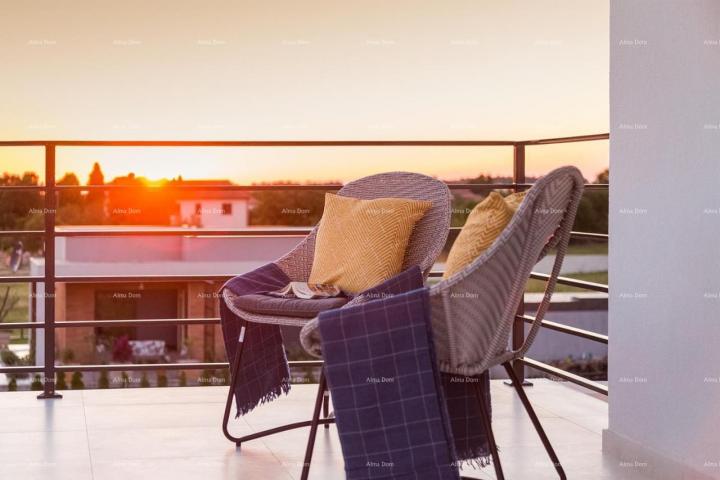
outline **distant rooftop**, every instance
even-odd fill
[[[202,186],[210,186],[214,187],[221,186],[225,186],[230,187],[236,185],[228,179],[193,179],[189,180],[181,179],[173,179],[166,184],[169,186],[193,187],[197,190],[179,190],[175,195],[178,200],[207,200],[214,199],[218,200],[245,199],[249,199],[251,195],[248,191],[234,190],[202,190]]]
[[[55,231],[62,232],[69,232],[94,230],[98,230],[98,236],[102,236],[103,231],[110,231],[114,232],[121,231],[125,231],[129,232],[136,231],[140,232],[149,230],[161,232],[166,231],[187,230],[189,235],[200,234],[205,230],[218,230],[215,228],[206,227],[186,226],[154,225],[118,225],[106,224],[104,225],[79,225],[57,226]],[[300,234],[306,232],[309,227],[305,226],[282,226],[272,225],[270,226],[252,226],[240,228],[234,228],[229,230],[240,232],[267,231],[277,230],[278,231],[296,231]]]

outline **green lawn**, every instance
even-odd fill
[[[0,285],[0,305],[7,289],[9,288],[9,298],[8,302],[9,304],[12,298],[17,298],[18,300],[14,307],[9,312],[3,321],[6,323],[23,322],[28,322],[28,316],[29,284],[25,283],[19,283],[17,284],[4,284]]]
[[[570,278],[608,285],[608,271],[602,271],[600,272],[573,273],[562,275]],[[527,284],[526,291],[532,293],[542,293],[545,289],[546,282],[541,280],[530,279]],[[554,292],[590,292],[592,291],[565,285],[557,284]]]
[[[568,249],[567,255],[608,255],[608,247],[607,242],[602,242],[598,241],[596,242],[590,242],[578,244],[571,244]]]
[[[5,296],[6,289],[9,289],[9,303],[12,298],[18,299],[13,308],[8,312],[3,321],[4,323],[29,322],[29,295],[30,283],[11,283],[9,284],[0,284],[0,305],[2,304],[2,300]],[[0,262],[0,276],[24,276],[29,275],[27,267],[16,273],[12,273],[4,263]],[[20,329],[12,331],[11,343],[27,343],[28,331],[22,338]]]

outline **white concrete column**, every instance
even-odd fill
[[[604,449],[625,467],[655,478],[720,478],[720,2],[713,0],[611,0],[610,124],[610,241],[609,368],[610,410],[609,428],[604,434]]]

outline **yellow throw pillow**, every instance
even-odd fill
[[[325,197],[325,209],[318,228],[313,264],[308,283],[332,284],[349,293],[358,293],[376,285],[401,272],[407,246],[415,224],[431,206],[432,202],[398,198],[383,198],[368,200],[345,197],[327,193]]]
[[[469,215],[464,226],[460,232],[449,253],[443,278],[447,278],[460,271],[464,268],[490,247],[506,227],[525,196],[526,192],[514,193],[504,198],[498,192],[491,192],[483,201],[476,205]]]

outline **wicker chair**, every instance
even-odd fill
[[[575,167],[562,167],[539,179],[529,191],[510,223],[492,246],[461,271],[429,288],[431,315],[436,353],[441,371],[462,376],[477,376],[496,365],[503,365],[560,477],[566,478],[562,467],[536,415],[510,362],[523,358],[536,336],[550,301],[568,244],[572,227],[583,190],[583,178]],[[522,301],[526,282],[533,267],[552,248],[558,249],[543,299],[538,308],[523,345],[515,351],[507,348],[518,307]],[[304,348],[315,356],[321,356],[321,341],[317,327],[317,319],[313,319],[301,330],[301,340]],[[487,411],[482,411],[497,479],[504,478]],[[308,451],[312,452],[312,445],[308,445]]]
[[[403,268],[418,265],[426,277],[446,242],[450,223],[451,194],[447,186],[442,182],[421,174],[405,172],[390,172],[365,177],[349,183],[339,190],[338,195],[364,199],[386,198],[390,197],[432,201],[432,206],[415,226],[406,251]],[[293,281],[307,281],[312,267],[317,229],[317,225],[299,245],[274,263]],[[239,446],[242,442],[292,429],[311,425],[311,421],[298,422],[240,437],[233,436],[228,430],[230,415],[237,379],[235,373],[239,367],[243,349],[241,343],[233,360],[231,382],[226,403],[223,421],[223,432],[227,438]],[[223,300],[230,310],[245,322],[252,322],[301,327],[311,319],[285,316],[272,316],[255,314],[238,308],[235,304],[235,295],[226,288],[223,292]],[[324,419],[316,419],[316,423],[323,423],[327,426],[334,421],[329,415],[327,388],[323,376],[319,385],[317,399],[324,407]],[[357,303],[362,298],[357,298],[347,303],[343,308]]]

